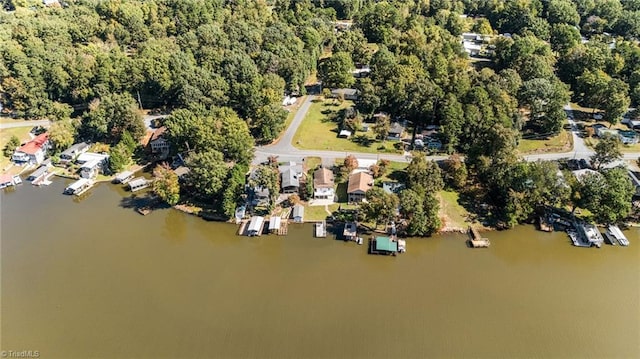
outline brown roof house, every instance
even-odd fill
[[[335,195],[334,184],[334,175],[332,171],[326,168],[318,168],[314,173],[313,185],[314,189],[314,199],[326,199],[333,200]]]
[[[362,202],[365,197],[366,192],[373,187],[374,180],[371,174],[364,172],[358,172],[350,175],[348,183],[347,196],[348,194],[348,202]]]
[[[152,153],[157,154],[162,158],[166,158],[169,154],[170,144],[168,140],[164,136],[167,129],[164,125],[154,131],[149,141]]]

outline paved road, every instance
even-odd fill
[[[13,122],[7,123],[0,123],[0,129],[16,128],[21,127],[29,127],[40,126],[47,127],[51,124],[49,120],[39,120],[37,121],[16,121],[14,124]]]
[[[320,157],[327,163],[333,163],[337,159],[341,159],[351,154],[359,158],[368,159],[385,159],[400,162],[409,162],[412,158],[407,154],[403,155],[363,153],[339,151],[309,150],[303,150],[295,148],[292,144],[293,137],[309,109],[315,96],[309,95],[298,110],[292,122],[283,135],[277,143],[264,146],[256,146],[255,151],[254,164],[266,162],[269,156],[277,156],[280,161],[289,161],[302,162],[305,157],[313,156]],[[574,120],[573,111],[569,103],[565,108],[573,139],[573,150],[562,153],[549,153],[537,154],[522,156],[526,161],[548,160],[556,160],[566,158],[588,159],[593,155],[594,151],[587,147]],[[630,153],[623,153],[623,158],[627,160],[634,160],[640,158],[640,153],[636,152]],[[429,159],[438,161],[446,159],[449,156],[428,156]]]

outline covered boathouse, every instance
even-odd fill
[[[385,236],[376,236],[371,239],[369,249],[370,254],[395,255],[397,254],[398,250],[398,243],[389,237]]]

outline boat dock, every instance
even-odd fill
[[[150,185],[151,181],[146,180],[144,177],[140,177],[133,179],[128,182],[131,192],[133,192],[144,189]]]
[[[549,216],[546,214],[539,217],[539,227],[541,231],[548,232],[553,232],[554,229],[553,224],[553,219]]]
[[[629,242],[625,235],[622,232],[618,226],[614,225],[609,225],[606,232],[605,231],[605,235],[611,244],[614,245],[618,243],[622,246],[628,246]]]
[[[477,229],[472,226],[469,226],[469,230],[468,230],[470,238],[469,240],[469,244],[470,244],[472,248],[487,248],[490,246],[490,242],[488,238],[483,238],[480,234]]]
[[[387,236],[376,236],[371,238],[369,244],[369,254],[390,255],[396,256],[399,250],[398,246],[398,242]]]
[[[80,196],[81,195],[90,189],[93,185],[94,184],[92,180],[84,178],[82,178],[77,181],[71,184],[67,187],[65,189],[63,194]]]
[[[567,229],[567,233],[569,236],[574,246],[583,247],[590,247],[595,246],[600,248],[603,242],[604,242],[604,238],[595,225],[586,223],[573,222],[573,229]]]
[[[327,234],[326,225],[326,221],[321,221],[323,222],[316,222],[315,225],[315,237],[320,238],[325,238]]]
[[[130,181],[134,177],[134,173],[130,171],[123,171],[125,172],[118,173],[115,177],[113,181],[115,182],[113,183],[118,183],[125,184]]]

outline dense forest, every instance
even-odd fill
[[[501,212],[496,215],[509,226],[526,217],[536,205],[568,199],[551,190],[540,194],[518,181],[534,172],[550,183],[541,165],[518,163],[515,148],[523,133],[549,137],[561,131],[565,115],[563,107],[569,100],[600,110],[605,121],[616,123],[629,106],[640,103],[640,0],[399,0],[393,1],[357,0],[68,0],[51,7],[34,0],[8,0],[0,17],[0,99],[5,111],[19,117],[57,121],[75,117],[71,125],[54,125],[53,138],[66,145],[73,137],[116,144],[142,136],[144,128],[136,108],[164,108],[174,111],[166,122],[172,141],[180,148],[195,151],[192,161],[202,164],[202,173],[191,175],[205,184],[197,187],[203,197],[233,197],[222,192],[225,180],[234,176],[230,164],[249,164],[253,143],[268,143],[282,131],[287,114],[281,105],[284,94],[305,94],[305,80],[315,72],[326,88],[355,87],[361,92],[356,105],[361,117],[384,111],[417,127],[439,124],[446,153],[464,153],[471,180],[485,189],[487,201]],[[464,31],[495,36],[490,45],[494,49],[491,61],[475,62],[462,50],[460,36]],[[359,65],[370,65],[371,76],[355,79],[350,71]],[[353,20],[350,29],[337,29],[336,19]]]

